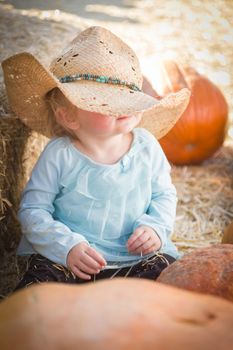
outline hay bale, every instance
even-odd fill
[[[226,141],[221,149],[211,158],[199,166],[193,166],[173,167],[172,175],[174,183],[177,189],[178,199],[177,215],[175,225],[173,239],[179,250],[185,253],[191,252],[195,249],[204,247],[221,242],[224,230],[233,218],[233,193],[232,189],[233,159],[233,143]]]
[[[8,286],[8,278],[5,279],[6,275],[11,276],[12,272],[15,276],[17,273],[15,268],[16,262],[16,258],[13,264],[9,264],[9,260],[15,255],[15,251],[21,236],[20,226],[17,219],[16,214],[18,207],[21,192],[29,176],[31,169],[44,146],[46,138],[42,136],[35,135],[17,118],[13,115],[2,117],[0,114],[0,162],[1,166],[0,179],[0,264],[1,268],[0,272],[1,280],[1,288],[7,283],[7,288],[11,289],[11,286]]]
[[[27,259],[22,258],[16,259],[15,252],[21,236],[20,227],[16,217],[21,192],[30,174],[32,168],[36,160],[47,142],[46,138],[31,131],[14,115],[10,109],[6,96],[2,70],[0,68],[0,297],[9,293],[17,282],[19,277],[25,269]],[[28,51],[35,55],[47,66],[52,59],[63,47],[64,43],[71,39],[87,25],[82,19],[74,21],[72,25],[70,17],[65,16],[58,16],[56,11],[17,10],[8,4],[0,4],[0,40],[1,44],[0,59],[2,61],[6,58],[19,52]],[[51,37],[53,44],[51,48]]]
[[[11,238],[20,237],[18,224],[16,218],[15,210],[18,206],[19,196],[24,180],[24,172],[22,159],[30,132],[16,117],[11,116],[9,117],[0,117],[0,162],[1,166],[0,181],[0,239],[2,243],[0,246],[0,256],[3,256],[5,252],[15,248],[15,242]]]

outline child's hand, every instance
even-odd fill
[[[92,277],[88,274],[95,274],[99,273],[102,267],[106,265],[106,261],[105,260],[100,253],[99,253],[85,242],[81,242],[73,247],[69,252],[67,256],[67,265],[70,270],[81,279],[89,280]]]
[[[140,226],[132,234],[127,242],[127,247],[129,252],[134,253],[142,254],[144,255],[160,249],[161,245],[161,241],[159,237],[156,233],[151,227],[145,226]]]

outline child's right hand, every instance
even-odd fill
[[[67,256],[67,265],[70,270],[78,277],[82,279],[89,280],[92,278],[89,274],[95,274],[99,273],[102,268],[107,264],[105,260],[100,253],[99,253],[85,242],[82,242],[72,247]]]

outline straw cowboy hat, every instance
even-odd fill
[[[47,126],[48,108],[45,96],[53,88],[58,87],[71,103],[82,109],[116,117],[118,116],[143,115],[142,121],[140,125],[153,133],[158,140],[171,129],[185,109],[189,101],[190,93],[188,89],[183,89],[158,100],[146,94],[141,91],[143,77],[140,69],[139,62],[133,50],[118,37],[104,27],[94,26],[80,32],[58,57],[54,59],[48,69],[31,54],[24,52],[10,57],[2,63],[7,94],[12,109],[21,120],[32,129],[49,137],[49,131]]]

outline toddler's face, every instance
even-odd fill
[[[131,132],[133,128],[137,126],[141,120],[141,116],[134,116],[126,117],[128,116],[110,117],[99,113],[86,111],[79,109],[77,111],[77,115],[79,126],[82,130],[91,134],[98,135],[110,135],[108,136],[119,134],[125,134]]]

